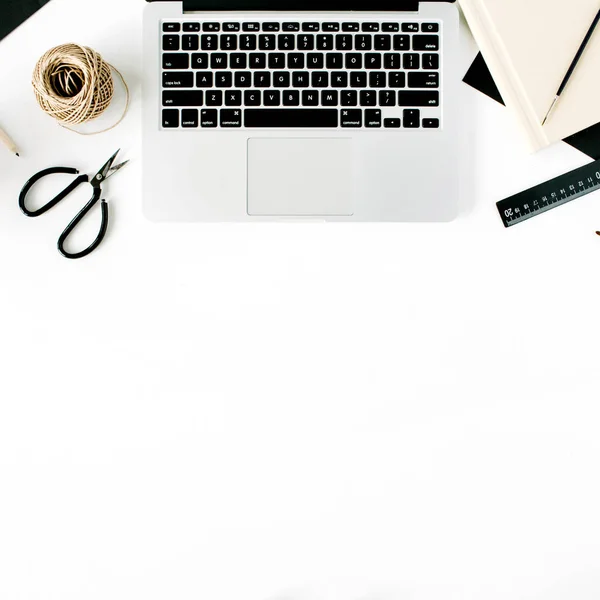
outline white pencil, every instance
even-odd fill
[[[4,143],[9,150],[18,157],[19,155],[17,147],[13,140],[0,128],[0,142]]]

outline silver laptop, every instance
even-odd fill
[[[143,131],[144,212],[154,221],[246,221],[287,220],[374,221],[450,221],[456,216],[458,195],[458,137],[460,133],[458,97],[458,12],[453,2],[425,0],[182,0],[153,1],[146,6],[144,22]]]

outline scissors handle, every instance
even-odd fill
[[[75,179],[72,183],[54,198],[37,210],[29,210],[25,203],[27,195],[35,183],[46,176],[54,174],[76,174],[80,173],[77,169],[65,167],[55,167],[47,169],[41,171],[28,180],[21,192],[19,198],[19,206],[24,214],[30,217],[36,217],[43,214],[55,206],[78,187],[82,183],[89,182],[88,175],[81,175]]]
[[[65,258],[72,259],[77,259],[82,258],[92,253],[102,242],[107,232],[109,219],[108,206],[105,200],[101,200],[102,221],[99,233],[94,242],[85,250],[75,253],[70,253],[65,250],[64,244],[68,237],[74,230],[80,222],[96,204],[100,198],[101,194],[100,188],[94,188],[94,193],[92,198],[76,216],[62,233],[58,241],[58,250]]]

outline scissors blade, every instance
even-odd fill
[[[106,178],[107,174],[111,168],[113,163],[117,156],[120,151],[120,149],[113,154],[107,162],[103,165],[94,178],[94,180],[103,180]]]
[[[109,178],[131,161],[127,160],[109,169],[108,173],[106,174],[105,179]]]

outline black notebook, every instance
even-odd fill
[[[0,39],[2,39],[26,20],[40,8],[50,0],[0,0]]]

